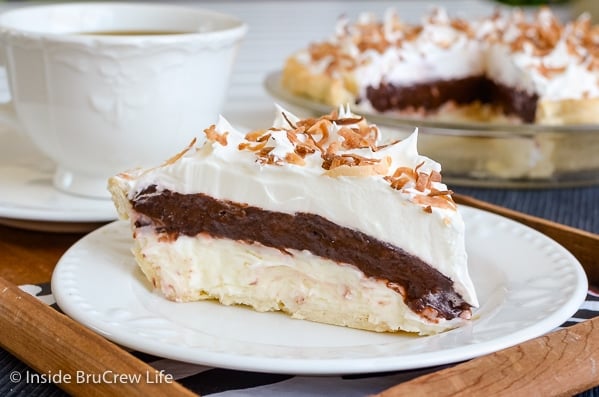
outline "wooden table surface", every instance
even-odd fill
[[[30,231],[0,225],[0,276],[12,283],[17,285],[24,284],[36,284],[50,281],[53,270],[58,260],[67,249],[83,236],[83,234],[66,234]]]

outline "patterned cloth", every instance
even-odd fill
[[[272,397],[286,396],[301,397],[321,396],[326,395],[330,397],[362,397],[377,393],[402,382],[445,367],[445,366],[414,370],[362,375],[322,377],[314,377],[258,373],[215,368],[175,361],[154,356],[139,352],[130,352],[157,370],[163,370],[189,389],[203,396],[220,397],[247,397],[251,396]],[[0,350],[0,396],[61,396],[65,394],[54,385],[40,385],[10,382],[9,375],[12,371],[33,371],[6,352]],[[566,327],[599,315],[599,291],[589,290],[585,301],[580,308],[562,327]],[[40,285],[25,285],[20,288],[60,311],[51,293],[49,283]],[[599,397],[599,387],[579,395],[586,397]]]

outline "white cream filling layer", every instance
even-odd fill
[[[404,303],[401,295],[377,280],[365,278],[362,272],[352,266],[339,264],[313,255],[306,251],[290,250],[291,255],[282,255],[279,250],[255,244],[250,245],[225,239],[215,239],[201,235],[193,238],[182,236],[172,242],[161,241],[150,227],[137,229],[135,252],[143,272],[167,298],[180,301],[192,301],[204,299],[216,299],[225,305],[242,304],[251,306],[258,311],[284,311],[299,319],[309,318],[316,321],[383,332],[403,330],[423,334],[431,334],[458,326],[465,321],[459,318],[449,321],[441,319],[435,324],[412,312]]]

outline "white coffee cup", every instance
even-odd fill
[[[0,14],[0,41],[12,99],[0,109],[0,119],[20,125],[36,147],[56,163],[54,186],[66,192],[89,197],[108,198],[107,179],[116,173],[136,167],[157,165],[182,149],[195,137],[216,120],[223,104],[237,48],[247,29],[245,24],[234,17],[201,9],[161,4],[121,3],[68,3],[23,7]]]

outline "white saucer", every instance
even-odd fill
[[[54,164],[33,148],[26,137],[16,132],[1,130],[0,135],[0,224],[33,230],[57,232],[82,232],[91,230],[106,222],[116,219],[117,215],[114,205],[110,199],[92,199],[66,194],[54,188],[52,184],[52,179]]]

